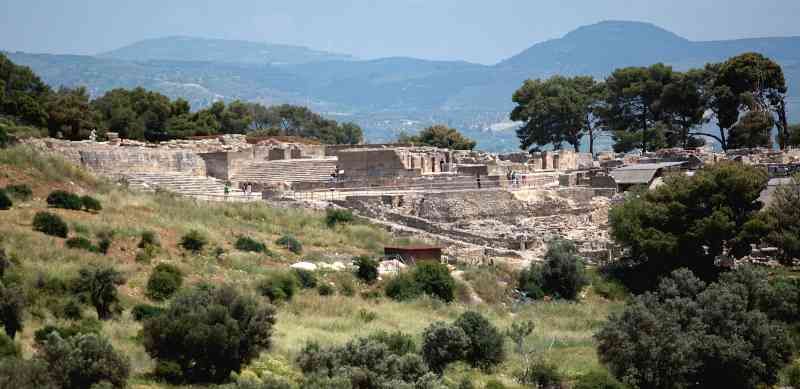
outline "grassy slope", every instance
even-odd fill
[[[159,261],[177,264],[188,276],[188,285],[197,281],[228,282],[250,289],[259,276],[272,268],[281,267],[302,259],[347,259],[354,255],[378,253],[384,244],[396,241],[389,233],[375,226],[359,224],[332,229],[325,227],[323,214],[317,211],[269,208],[261,205],[206,203],[159,194],[134,193],[97,179],[57,158],[45,158],[20,147],[0,151],[0,186],[25,182],[34,188],[34,199],[0,213],[0,243],[19,264],[18,269],[31,290],[35,302],[26,317],[26,327],[21,338],[25,355],[31,356],[33,332],[45,324],[58,323],[50,311],[65,297],[38,292],[34,285],[48,279],[70,280],[81,266],[94,263],[111,263],[126,274],[128,283],[120,289],[126,309],[135,304],[148,302],[144,295],[144,286],[151,270]],[[447,305],[426,298],[408,303],[396,303],[386,299],[365,300],[360,297],[319,297],[315,291],[306,291],[280,308],[273,350],[261,360],[291,361],[305,341],[315,339],[327,344],[340,343],[378,329],[401,330],[418,336],[427,325],[436,320],[452,320],[465,310],[477,308],[458,303]],[[514,320],[533,320],[537,327],[529,343],[572,377],[598,367],[591,336],[609,313],[621,305],[601,299],[590,292],[582,303],[543,302],[512,309],[500,303],[478,306],[503,330]],[[64,248],[64,241],[32,231],[31,221],[35,212],[47,208],[43,198],[54,188],[96,195],[105,207],[99,214],[51,209],[70,223],[70,236],[80,235],[92,239],[97,232],[113,230],[116,236],[108,256]],[[121,318],[104,324],[104,331],[120,349],[131,357],[134,372],[133,387],[161,387],[145,375],[154,365],[138,341],[141,326],[132,320],[126,310]],[[221,248],[226,252],[218,259],[209,248],[203,255],[188,255],[176,247],[181,235],[192,229],[197,229],[209,235],[211,248]],[[145,230],[155,231],[161,237],[163,252],[149,263],[135,262],[139,234]],[[276,255],[268,256],[237,252],[232,245],[238,235],[246,235],[265,242]],[[304,245],[304,254],[298,257],[272,243],[285,232],[297,236]],[[514,355],[494,375],[511,384],[511,372],[520,366],[521,358]],[[448,373],[450,380],[469,374],[480,382],[488,378],[484,374],[457,366]],[[365,320],[362,312],[375,312],[375,320]]]

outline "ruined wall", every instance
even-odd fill
[[[457,220],[470,219],[493,218],[499,219],[517,217],[525,213],[524,204],[515,198],[510,192],[499,190],[495,191],[477,191],[442,193],[425,194],[415,198],[415,204],[416,216],[439,222],[452,222]]]

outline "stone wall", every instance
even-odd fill
[[[352,179],[361,179],[367,177],[410,177],[433,173],[449,172],[451,159],[448,151],[434,148],[419,148],[415,147],[409,148],[393,148],[375,147],[373,148],[357,148],[338,150],[336,153],[340,167],[346,177]]]

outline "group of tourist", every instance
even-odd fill
[[[526,179],[527,175],[521,173],[513,170],[508,170],[506,176],[509,183],[513,186],[517,187],[526,185]]]

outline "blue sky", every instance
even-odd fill
[[[349,53],[361,58],[408,56],[431,59],[458,59],[491,64],[511,56],[540,41],[559,37],[579,26],[606,20],[631,20],[651,22],[692,40],[708,40],[791,35],[800,36],[800,0],[794,0],[488,0],[228,0],[220,1],[180,0],[0,0],[0,49],[34,52],[92,54],[109,50],[143,39],[179,35],[248,40],[303,45],[318,49]]]

